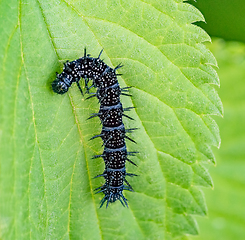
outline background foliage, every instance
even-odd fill
[[[207,211],[203,195],[199,186],[212,187],[212,180],[206,169],[207,163],[215,163],[215,159],[210,146],[219,146],[220,140],[218,128],[211,115],[222,116],[222,105],[213,85],[219,85],[219,80],[212,66],[216,66],[216,61],[211,53],[202,43],[211,39],[203,30],[190,23],[203,20],[203,16],[191,5],[183,4],[181,0],[148,1],[83,1],[11,0],[0,2],[1,37],[0,42],[0,97],[0,144],[1,162],[0,185],[0,231],[2,239],[171,239],[175,238],[184,239],[186,234],[197,234],[197,227],[193,215],[205,215]],[[92,56],[96,56],[103,47],[105,62],[114,67],[121,62],[126,66],[121,71],[124,75],[119,79],[121,86],[133,86],[131,98],[122,98],[124,107],[135,106],[135,110],[129,115],[136,119],[132,122],[125,120],[126,127],[138,127],[139,131],[135,132],[132,137],[138,142],[137,146],[127,143],[128,149],[141,152],[134,160],[140,167],[127,166],[128,171],[137,173],[141,176],[130,180],[136,193],[125,193],[130,203],[130,209],[123,208],[119,203],[112,204],[108,210],[98,208],[102,194],[96,196],[92,190],[104,183],[102,179],[92,179],[104,170],[103,162],[90,159],[94,155],[102,152],[100,139],[90,142],[90,137],[100,132],[99,120],[85,121],[90,114],[99,110],[97,100],[85,101],[75,86],[64,96],[55,95],[50,88],[50,84],[55,78],[55,72],[61,72],[63,61],[81,58],[85,45]]]
[[[245,222],[245,210],[244,206],[245,198],[245,175],[244,177],[245,163],[244,161],[245,157],[245,118],[244,114],[245,110],[245,99],[244,95],[245,89],[245,44],[236,42],[229,42],[219,39],[214,39],[212,44],[208,46],[214,54],[217,59],[219,66],[218,73],[222,83],[219,93],[224,105],[224,119],[216,118],[220,127],[222,143],[219,150],[214,152],[217,159],[217,166],[214,168],[209,168],[214,182],[214,190],[206,190],[205,195],[207,198],[207,204],[209,213],[207,218],[199,218],[200,232],[200,236],[192,239],[208,239],[212,240],[217,239],[222,239],[226,240],[235,239],[245,239],[245,232],[244,228]]]
[[[206,23],[202,22],[196,24],[204,28],[208,32],[210,36],[220,37],[229,40],[245,42],[245,35],[243,30],[244,28],[245,19],[244,15],[245,9],[245,4],[243,0],[232,0],[234,1],[226,0],[199,0],[195,1],[191,0],[187,2],[189,2],[198,8],[202,12],[205,17]]]

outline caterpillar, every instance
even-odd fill
[[[93,158],[103,158],[105,165],[105,169],[103,173],[94,177],[104,177],[105,181],[104,185],[95,189],[96,193],[105,193],[100,203],[100,209],[106,201],[106,209],[108,204],[119,200],[123,206],[128,206],[127,200],[123,194],[123,190],[133,191],[132,187],[126,179],[126,176],[138,176],[135,174],[126,172],[125,162],[127,161],[137,166],[134,162],[129,159],[128,156],[135,156],[136,152],[128,152],[125,141],[127,139],[135,143],[135,141],[126,135],[137,128],[125,129],[122,118],[123,116],[131,119],[133,119],[124,113],[134,107],[123,108],[122,104],[120,100],[120,95],[130,96],[128,92],[129,87],[120,88],[118,81],[117,76],[122,74],[117,74],[116,71],[124,65],[119,64],[116,68],[111,68],[100,59],[103,50],[103,48],[96,59],[87,54],[85,48],[83,57],[73,61],[68,61],[64,63],[63,71],[59,75],[56,71],[57,78],[52,82],[52,88],[55,93],[62,94],[66,93],[74,82],[76,83],[82,95],[84,95],[79,83],[79,82],[82,77],[85,81],[86,94],[92,87],[97,88],[96,93],[89,93],[92,95],[87,98],[88,99],[96,96],[100,104],[100,108],[99,112],[92,115],[87,119],[99,116],[102,126],[102,130],[100,134],[92,137],[91,139],[99,138],[100,136],[103,142],[104,150],[102,154],[93,156]],[[88,84],[91,79],[92,81],[91,87]]]

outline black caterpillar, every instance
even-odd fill
[[[122,67],[121,63],[114,69],[105,64],[100,58],[103,50],[99,54],[98,58],[93,58],[86,54],[86,48],[84,51],[84,57],[78,59],[70,62],[68,60],[64,65],[63,72],[60,74],[56,73],[57,77],[52,84],[53,91],[59,94],[63,94],[67,92],[72,83],[75,81],[82,95],[83,92],[79,84],[79,81],[82,77],[85,81],[86,92],[89,93],[89,90],[93,87],[97,88],[97,92],[86,99],[97,96],[100,104],[100,109],[98,113],[92,115],[89,119],[98,116],[100,119],[103,127],[101,133],[91,138],[92,139],[99,137],[102,137],[104,149],[103,154],[94,156],[93,158],[97,158],[102,157],[105,164],[105,169],[103,174],[97,176],[94,178],[103,176],[105,179],[105,184],[97,189],[98,193],[103,192],[105,195],[101,201],[100,208],[107,201],[106,207],[108,207],[109,202],[114,202],[119,199],[123,206],[128,206],[127,201],[122,192],[125,190],[133,191],[133,189],[126,179],[125,176],[137,176],[136,174],[126,173],[125,162],[128,161],[136,166],[136,164],[126,157],[131,154],[133,157],[136,152],[128,152],[125,143],[125,137],[134,143],[135,141],[125,135],[131,132],[137,128],[127,129],[126,131],[122,119],[123,116],[133,119],[123,113],[128,111],[134,107],[123,108],[120,99],[120,95],[132,96],[126,93],[130,87],[120,88],[117,78],[116,70]],[[88,87],[89,80],[93,80],[92,85]]]

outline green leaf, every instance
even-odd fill
[[[0,236],[4,239],[168,239],[176,238],[185,239],[187,234],[197,234],[197,227],[193,215],[206,215],[206,208],[204,198],[199,186],[212,186],[212,181],[205,167],[206,162],[215,162],[211,146],[218,146],[220,141],[218,127],[209,115],[222,115],[222,105],[213,86],[220,84],[217,75],[211,65],[217,65],[214,57],[201,43],[210,39],[205,32],[190,23],[203,20],[203,16],[192,6],[179,0],[148,1],[76,1],[24,0],[19,2],[10,0],[0,2],[0,28],[2,34],[0,41],[0,100],[0,150],[1,158],[0,193],[1,198],[0,213]],[[127,171],[140,175],[129,180],[136,192],[124,193],[129,201],[129,209],[125,208],[118,201],[107,208],[99,209],[99,201],[103,198],[102,194],[95,195],[93,189],[102,185],[105,180],[92,178],[103,172],[104,166],[102,159],[91,159],[93,155],[102,153],[101,140],[88,141],[91,137],[101,131],[100,119],[86,120],[91,113],[98,112],[99,106],[96,99],[84,100],[76,86],[72,86],[68,93],[64,95],[53,94],[50,83],[55,79],[55,72],[61,72],[64,60],[73,60],[83,56],[84,46],[94,58],[104,48],[103,56],[105,63],[114,67],[122,62],[125,67],[119,70],[124,75],[118,78],[121,86],[133,86],[131,92],[132,98],[122,96],[122,102],[125,107],[135,106],[135,110],[129,113],[136,121],[124,120],[126,127],[140,128],[130,136],[137,141],[137,145],[127,142],[128,150],[141,152],[132,160],[137,163],[138,168],[127,163]]]
[[[217,167],[210,169],[214,183],[214,190],[205,190],[205,195],[207,196],[208,218],[198,219],[200,224],[200,237],[193,237],[193,240],[213,240],[220,239],[224,240],[237,239],[245,239],[245,231],[244,227],[245,221],[245,211],[244,207],[245,197],[245,177],[244,172],[245,166],[244,162],[245,156],[244,146],[245,138],[245,100],[244,96],[245,88],[245,83],[244,79],[245,73],[245,44],[236,42],[227,42],[221,39],[213,39],[213,44],[208,46],[214,54],[219,64],[218,72],[222,83],[219,93],[224,104],[224,119],[217,118],[221,133],[222,143],[219,151],[214,151],[217,158]]]

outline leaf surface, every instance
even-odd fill
[[[11,239],[170,239],[188,234],[197,234],[197,227],[193,215],[206,215],[206,206],[200,186],[212,186],[212,181],[205,167],[206,162],[216,162],[210,146],[219,146],[220,141],[218,127],[209,115],[222,115],[222,105],[213,85],[219,85],[217,74],[211,65],[216,65],[216,61],[211,53],[202,45],[202,41],[210,41],[209,36],[202,30],[190,23],[203,19],[202,15],[192,6],[179,0],[153,1],[72,1],[24,0],[19,2],[11,0],[0,2],[1,20],[2,35],[0,43],[1,79],[0,85],[1,109],[0,133],[1,169],[0,183],[1,199],[0,213],[1,237]],[[103,198],[102,194],[95,195],[93,189],[103,184],[103,179],[93,179],[93,177],[103,172],[104,166],[102,159],[91,159],[93,155],[102,153],[101,140],[88,141],[92,136],[98,134],[101,130],[99,119],[87,120],[91,113],[98,112],[99,106],[96,99],[84,100],[76,86],[72,86],[68,93],[64,95],[53,94],[50,83],[55,79],[55,72],[61,72],[63,63],[67,60],[73,60],[82,57],[85,45],[88,51],[95,58],[102,48],[104,61],[110,66],[117,66],[121,61],[124,66],[119,72],[124,74],[119,80],[121,86],[134,86],[130,91],[132,98],[122,96],[123,107],[135,106],[135,110],[129,113],[136,121],[124,120],[127,128],[140,128],[130,135],[138,144],[127,142],[128,151],[140,151],[138,155],[132,159],[139,168],[127,164],[127,171],[135,173],[140,176],[129,180],[136,192],[125,194],[129,202],[129,209],[123,208],[119,201],[107,208],[99,209],[99,201]]]

